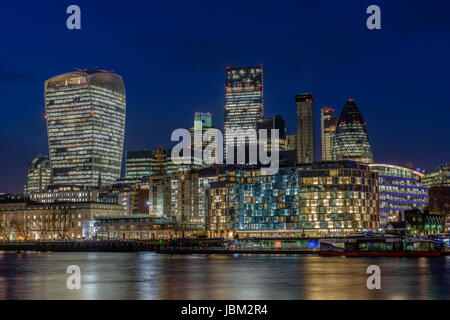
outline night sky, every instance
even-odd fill
[[[113,70],[124,78],[127,94],[127,112],[125,150],[169,146],[171,132],[177,128],[188,128],[196,111],[212,112],[215,126],[223,128],[226,66],[264,64],[265,116],[280,114],[287,120],[288,134],[296,132],[296,115],[295,94],[311,91],[315,97],[316,123],[316,148],[320,149],[320,134],[319,109],[323,106],[335,106],[340,112],[348,97],[354,98],[367,123],[375,161],[402,165],[407,162],[431,170],[450,159],[449,125],[450,113],[449,85],[450,69],[450,3],[446,1],[336,1],[216,1],[97,1],[16,1],[3,2],[0,11],[1,48],[0,85],[2,115],[0,122],[0,192],[21,192],[25,182],[27,162],[39,154],[48,154],[47,137],[44,116],[43,84],[46,79],[79,68],[94,68]],[[374,3],[381,7],[382,30],[367,30],[366,25],[366,7]],[[74,3],[81,7],[81,30],[70,31],[66,27],[66,7]]]

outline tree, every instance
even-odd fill
[[[39,218],[39,225],[40,239],[44,240],[48,239],[48,234],[49,236],[51,229],[52,231],[52,221],[49,220],[51,219],[46,219],[46,217],[45,215],[41,215]]]
[[[72,214],[68,211],[67,210],[63,210],[60,214],[57,214],[53,216],[53,221],[54,229],[57,233],[59,238],[62,239],[70,239],[70,231],[73,230],[74,226],[74,219],[72,218]]]
[[[26,241],[29,240],[31,234],[30,233],[32,227],[32,223],[31,222],[26,215],[23,215],[21,220],[19,217],[15,217],[11,220],[13,227],[15,230],[18,237]]]
[[[10,241],[10,239],[14,226],[10,218],[5,215],[1,220],[0,218],[0,237],[2,237],[3,241]]]

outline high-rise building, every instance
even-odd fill
[[[392,222],[401,222],[404,217],[403,213],[407,210],[416,209],[424,209],[428,202],[428,188],[421,186],[421,181],[424,175],[417,171],[407,168],[399,166],[386,164],[369,164],[370,169],[378,173],[379,192],[380,212],[380,221],[382,225]]]
[[[200,140],[196,143],[201,145],[201,156],[202,166],[213,163],[219,163],[219,161],[216,161],[216,153],[218,149],[218,141],[210,140],[212,141],[207,141],[205,136],[208,130],[212,129],[217,130],[212,123],[212,116],[210,112],[203,113],[201,112],[196,112],[194,116],[194,123],[190,126],[191,140],[191,147],[193,151],[192,160],[195,164],[195,145],[196,139]],[[208,146],[211,146],[215,149],[209,154],[204,156],[204,151]],[[197,136],[194,134],[197,133]]]
[[[24,189],[24,194],[30,194],[33,192],[41,192],[45,190],[49,186],[51,182],[51,169],[50,162],[47,156],[38,156],[31,161],[28,166],[27,173],[27,180]]]
[[[231,67],[227,67],[226,74],[226,91],[225,108],[224,131],[224,155],[226,155],[226,147],[228,143],[231,146],[235,144],[256,144],[256,136],[246,136],[245,131],[256,129],[256,121],[264,116],[263,72],[263,66],[259,66]]]
[[[125,178],[132,180],[139,179],[145,176],[150,176],[152,173],[152,165],[154,161],[155,155],[155,150],[139,150],[135,151],[126,151],[125,173],[126,171]]]
[[[438,167],[435,171],[428,173],[426,173],[423,179],[422,184],[425,186],[430,188],[434,186],[450,186],[450,163],[446,163]]]
[[[366,124],[361,113],[353,99],[348,99],[348,100],[343,109],[338,121],[336,131],[333,140],[332,152],[334,160],[349,160],[367,163],[373,163],[373,158],[370,141],[366,127]]]
[[[278,136],[279,140],[278,142],[279,146],[279,150],[286,150],[286,123],[284,119],[279,115],[275,115],[274,117],[270,118],[266,118],[260,119],[256,121],[256,128],[258,136],[258,142],[260,146],[265,142],[260,139],[260,134],[259,130],[263,129],[267,129],[267,150],[271,150],[272,141],[271,130],[278,130]]]
[[[335,109],[327,107],[323,107],[321,110],[321,138],[322,160],[327,161],[333,160],[332,153],[333,138],[336,130],[337,118],[335,115]]]
[[[313,119],[313,105],[314,99],[313,95],[308,93],[309,94],[301,94],[296,96],[297,112],[297,163],[314,163],[314,142]]]
[[[94,70],[81,70],[53,77],[45,82],[45,102],[48,137],[53,184],[60,185],[95,186],[100,184],[111,185],[119,178],[121,169],[125,126],[126,100],[124,83],[121,77],[108,71]]]
[[[293,134],[291,135],[287,135],[286,142],[286,150],[296,150],[297,148],[297,134]]]

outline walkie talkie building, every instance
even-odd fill
[[[100,184],[109,185],[115,183],[120,176],[122,160],[125,127],[126,99],[124,83],[121,77],[108,71],[96,70],[80,70],[53,77],[45,82],[45,103],[49,150],[52,172],[52,181],[54,185],[96,186]]]

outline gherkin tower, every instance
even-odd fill
[[[368,163],[373,163],[373,156],[366,126],[366,124],[361,113],[353,99],[348,99],[339,118],[335,134],[333,140],[333,148],[332,152],[333,156],[333,160],[350,160]]]

